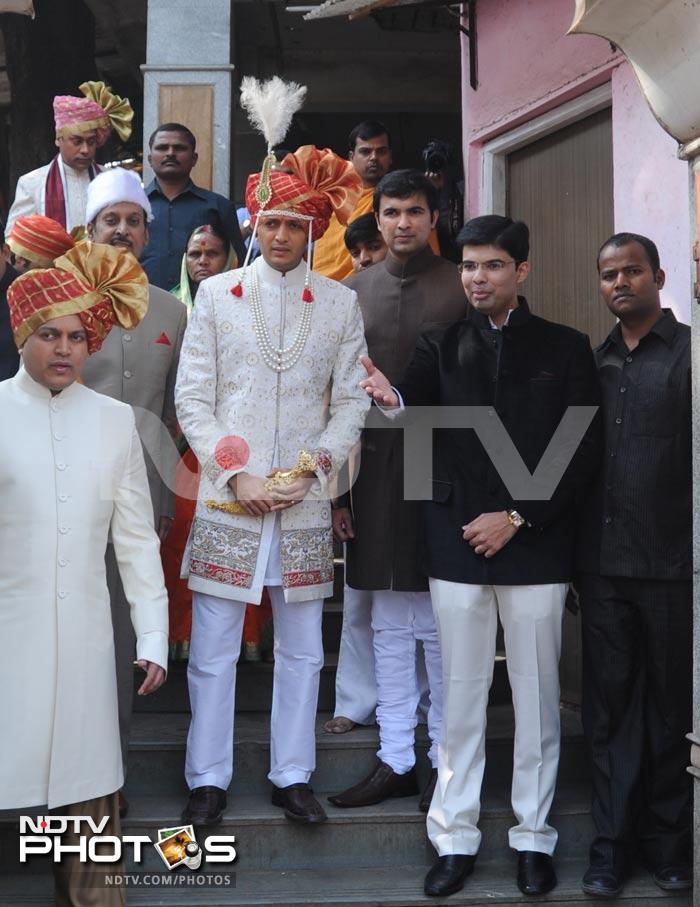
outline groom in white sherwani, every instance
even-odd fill
[[[307,783],[315,767],[315,717],[323,655],[321,624],[323,600],[333,589],[333,551],[328,484],[358,440],[369,404],[359,384],[364,372],[358,360],[365,349],[363,324],[355,292],[308,269],[308,244],[323,234],[334,211],[344,217],[352,208],[360,183],[351,165],[329,151],[305,145],[281,162],[285,172],[264,170],[249,178],[246,195],[262,254],[253,264],[203,281],[183,343],[176,392],[178,420],[202,467],[198,504],[183,566],[193,593],[193,624],[188,676],[192,712],[185,771],[191,794],[182,819],[199,825],[220,822],[232,773],[235,680],[246,602],[259,602],[264,587],[268,586],[274,616],[275,658],[271,729],[271,764],[272,800],[292,822],[317,823],[327,818]],[[279,470],[288,471],[298,465],[291,485],[269,480]]]

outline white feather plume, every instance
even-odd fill
[[[282,142],[290,126],[294,113],[301,108],[307,91],[306,87],[294,82],[286,82],[276,76],[262,83],[250,75],[242,78],[240,99],[251,123],[255,129],[262,133],[266,140],[269,149]]]

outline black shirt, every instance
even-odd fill
[[[692,577],[692,508],[690,328],[677,322],[671,310],[663,309],[663,314],[634,350],[628,351],[619,323],[595,352],[602,387],[605,446],[604,463],[590,497],[578,546],[578,567],[585,572],[612,576],[664,580],[686,580]]]
[[[17,271],[9,265],[7,265],[3,276],[0,280],[0,381],[13,377],[19,368],[19,357],[10,322],[10,318],[7,300],[7,291],[11,283],[18,275]]]

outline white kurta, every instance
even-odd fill
[[[45,195],[46,181],[50,166],[50,163],[21,176],[18,180],[14,200],[8,216],[4,234],[8,235],[14,222],[18,217],[37,214],[45,215]],[[59,168],[64,190],[66,221],[66,228],[69,233],[74,227],[84,225],[86,221],[87,191],[91,178],[89,171],[79,171],[65,165],[59,155]]]
[[[0,662],[0,687],[5,691],[2,710],[2,745],[0,749],[0,809],[47,805],[51,808],[112,793],[123,781],[118,725],[112,625],[105,573],[105,551],[110,530],[137,637],[137,657],[167,666],[167,600],[143,457],[131,408],[75,383],[54,397],[22,369],[16,376],[0,384],[0,634],[4,650]]]
[[[313,307],[309,335],[299,360],[280,375],[264,362],[255,334],[250,302],[254,275],[259,284],[263,315],[274,346],[288,348],[294,341],[305,304],[302,299],[306,263],[283,275],[258,258],[248,270],[241,298],[230,291],[241,280],[241,270],[220,274],[201,283],[183,343],[175,395],[178,420],[202,467],[197,508],[183,564],[191,590],[244,602],[260,602],[271,548],[279,541],[284,596],[287,602],[313,600],[330,596],[333,586],[333,552],[330,504],[326,494],[328,480],[342,466],[359,437],[371,401],[358,384],[366,374],[358,360],[366,351],[363,322],[355,292],[318,274],[313,274]],[[210,510],[205,501],[227,502],[235,499],[227,481],[239,470],[263,477],[274,467],[291,468],[302,449],[325,456],[329,472],[317,471],[322,489],[296,506],[262,518]],[[233,469],[216,458],[217,444],[230,435],[244,440],[250,451],[248,462]]]

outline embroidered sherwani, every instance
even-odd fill
[[[315,766],[315,718],[323,653],[321,626],[323,599],[333,591],[333,564],[330,503],[325,494],[330,478],[344,462],[360,434],[370,400],[359,386],[364,371],[357,358],[366,352],[362,319],[355,292],[317,274],[313,279],[314,299],[309,334],[298,362],[280,375],[264,361],[254,328],[251,302],[257,282],[263,315],[273,347],[286,348],[294,342],[303,310],[304,263],[284,276],[258,258],[247,273],[241,298],[230,292],[239,282],[240,271],[219,275],[201,284],[182,347],[176,392],[176,406],[181,427],[202,466],[199,499],[183,567],[193,591],[193,619],[188,678],[192,718],[188,738],[185,774],[190,789],[210,785],[226,790],[232,777],[236,670],[246,602],[260,602],[263,586],[269,589],[274,619],[275,655],[269,780],[278,787],[307,782]],[[285,510],[260,517],[232,515],[207,508],[206,500],[233,501],[227,479],[240,470],[264,478],[274,467],[292,468],[302,449],[316,456],[320,492]],[[250,451],[236,462],[222,455],[221,439],[234,437],[240,452]]]
[[[228,272],[202,282],[183,343],[176,390],[176,408],[180,424],[202,467],[198,504],[182,568],[192,590],[239,601],[260,602],[270,552],[278,529],[284,595],[287,602],[317,599],[332,595],[333,561],[330,505],[326,492],[329,479],[342,466],[359,436],[370,401],[358,384],[366,374],[357,358],[366,353],[363,324],[355,292],[314,273],[311,332],[298,362],[280,375],[264,362],[254,330],[250,302],[255,271],[268,331],[275,347],[288,347],[293,343],[301,316],[305,262],[284,276],[259,258],[253,263],[244,282],[242,298],[230,293],[242,272]],[[275,467],[290,468],[296,464],[301,449],[319,455],[319,493],[282,512],[261,517],[229,514],[207,508],[206,501],[234,501],[227,481],[240,470],[263,478]],[[236,470],[216,455],[217,443],[230,435],[244,439],[250,450],[250,461]]]
[[[18,180],[14,200],[8,215],[4,234],[8,235],[14,222],[18,217],[35,214],[45,215],[46,183],[52,161],[50,163],[20,176]],[[65,164],[58,154],[58,165],[64,193],[65,203],[66,229],[69,233],[75,226],[85,225],[88,186],[91,180],[91,170],[77,170]],[[100,167],[94,167],[98,172]]]
[[[3,744],[0,748],[0,809],[46,804],[51,808],[112,794],[122,783],[112,628],[104,562],[108,533],[114,545],[136,633],[138,657],[167,667],[167,601],[142,452],[131,409],[76,383],[54,396],[21,369],[16,376],[0,384],[0,501],[0,638],[4,644],[0,665],[0,685],[5,692],[3,708]]]

